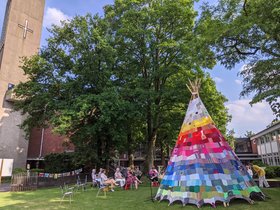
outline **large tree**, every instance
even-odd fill
[[[29,58],[25,58],[22,68],[29,80],[24,83],[20,83],[15,90],[19,97],[23,96],[24,99],[15,104],[15,108],[22,111],[23,114],[28,114],[22,126],[28,134],[31,127],[51,125],[56,132],[69,137],[76,147],[76,151],[80,158],[79,159],[83,164],[87,164],[91,162],[96,162],[103,159],[107,159],[111,149],[123,136],[120,134],[123,129],[119,121],[126,119],[120,114],[123,113],[124,105],[110,79],[112,75],[111,70],[114,63],[114,50],[108,42],[107,31],[107,26],[105,22],[97,16],[88,15],[84,17],[76,17],[69,22],[64,22],[61,27],[57,26],[53,26],[50,30],[51,36],[48,40],[47,46],[40,51],[39,55]]]
[[[179,96],[183,89],[188,78],[194,77],[194,75],[203,75],[202,68],[205,67],[211,68],[214,64],[214,56],[210,49],[206,46],[201,44],[201,37],[194,33],[196,13],[193,8],[194,1],[186,0],[154,0],[150,1],[144,0],[116,0],[114,5],[106,7],[105,12],[105,18],[112,24],[111,33],[114,38],[114,49],[116,49],[118,57],[115,64],[116,78],[128,89],[134,89],[136,100],[142,104],[142,111],[146,119],[145,123],[146,127],[147,163],[146,165],[149,169],[153,163],[154,157],[153,153],[163,115],[167,105],[176,102],[174,99]],[[181,79],[177,80],[180,75]]]
[[[220,0],[216,6],[204,5],[199,24],[199,31],[207,36],[207,46],[212,41],[212,46],[216,53],[216,59],[230,69],[240,62],[246,62],[246,64],[241,72],[243,79],[243,89],[241,96],[253,94],[251,104],[266,100],[270,105],[276,117],[280,117],[280,56],[280,0]]]

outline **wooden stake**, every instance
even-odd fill
[[[2,173],[4,163],[4,159],[1,159],[0,173],[0,183],[1,185]]]

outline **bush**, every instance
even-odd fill
[[[28,170],[21,168],[14,168],[12,173],[15,174],[26,172]]]
[[[2,177],[1,180],[2,183],[11,183],[11,177]]]
[[[265,164],[261,161],[259,160],[256,160],[252,161],[252,164],[255,165],[262,167],[266,167],[269,166]]]
[[[35,168],[30,170],[32,172],[36,172],[41,173],[39,172],[44,172],[44,169],[39,169]]]
[[[266,176],[267,178],[271,178],[280,177],[280,166],[269,166],[265,168]]]
[[[280,166],[275,166],[275,171],[274,169],[276,176],[276,177],[280,177]]]
[[[275,170],[274,166],[269,166],[265,168],[266,176],[266,178],[272,178],[276,177]]]

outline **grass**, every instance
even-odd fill
[[[96,198],[97,188],[88,188],[85,192],[79,191],[75,193],[73,201],[71,205],[67,197],[60,205],[60,200],[61,196],[59,188],[40,189],[36,191],[20,192],[10,192],[0,193],[0,209],[3,210],[26,209],[30,210],[37,209],[43,210],[54,209],[73,209],[82,210],[86,209],[97,210],[141,210],[181,210],[186,209],[193,210],[198,208],[192,205],[183,206],[178,203],[168,206],[168,202],[151,202],[151,194],[150,187],[142,185],[137,191],[136,189],[125,191],[119,188],[114,192],[108,192],[106,199],[102,192],[100,197]],[[233,201],[228,208],[234,210],[257,210],[261,209],[270,210],[274,210],[279,209],[280,203],[280,188],[272,188],[268,189],[264,189],[263,192],[271,197],[269,200],[256,202],[252,205],[242,200]],[[203,206],[202,209],[213,209],[209,206]],[[223,205],[218,205],[217,209],[224,209]],[[156,192],[157,188],[152,188],[154,195]]]

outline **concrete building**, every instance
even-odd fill
[[[257,146],[257,152],[260,156],[263,163],[273,166],[279,166],[280,164],[280,122],[279,122],[261,131],[250,138],[252,144],[256,144]]]
[[[18,167],[25,168],[26,164],[28,146],[28,142],[24,137],[24,132],[19,127],[24,118],[19,112],[15,112],[12,110],[14,97],[10,90],[21,81],[27,81],[20,66],[20,57],[33,55],[37,53],[40,45],[43,17],[44,12],[45,0],[7,0],[6,12],[2,30],[0,45],[0,158],[14,159],[14,168]]]

